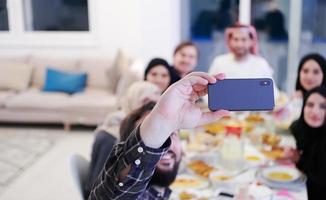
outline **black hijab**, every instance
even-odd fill
[[[326,157],[326,120],[324,119],[323,125],[318,128],[312,128],[305,122],[304,117],[304,108],[307,102],[307,100],[312,94],[317,93],[326,98],[326,87],[318,87],[308,91],[304,97],[303,107],[300,118],[291,125],[290,129],[296,140],[298,150],[300,151],[300,157],[298,162],[297,167],[301,170],[307,175],[308,179],[307,183],[308,195],[309,199],[325,199],[326,197]]]
[[[294,89],[302,91],[303,95],[307,92],[303,87],[300,82],[300,73],[303,66],[308,60],[312,60],[316,61],[319,65],[322,71],[323,75],[323,77],[322,86],[326,87],[326,61],[324,57],[317,53],[311,53],[313,54],[309,54],[303,57],[300,62],[299,65],[297,73],[296,88]]]
[[[144,80],[148,79],[146,78],[151,69],[159,65],[161,65],[165,67],[168,71],[168,73],[170,77],[170,81],[169,85],[171,85],[172,81],[172,75],[171,68],[167,61],[161,58],[155,58],[151,60],[148,64],[145,70],[144,75]]]
[[[324,134],[326,137],[326,124],[325,120],[322,127],[317,128],[313,128],[311,127],[305,122],[304,117],[304,108],[307,102],[307,100],[312,94],[317,93],[326,98],[326,88],[322,86],[321,87],[317,87],[309,91],[304,95],[303,106],[302,106],[300,118],[294,122],[293,123],[290,127],[291,132],[295,138],[297,143],[297,147],[299,150],[303,150],[305,144],[307,144],[314,141],[309,141],[323,136]]]

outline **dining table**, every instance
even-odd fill
[[[307,178],[301,171],[296,168],[295,164],[288,156],[286,152],[290,149],[295,151],[295,142],[288,130],[278,130],[270,113],[246,112],[248,113],[236,113],[210,124],[193,129],[181,130],[179,132],[183,149],[183,157],[180,164],[178,174],[174,182],[171,186],[172,192],[170,199],[179,200],[192,200],[197,199],[201,200],[214,199],[235,199],[252,200],[256,199],[269,200],[308,200],[307,191],[305,183]],[[229,134],[230,130],[236,130],[241,133],[232,138]]]

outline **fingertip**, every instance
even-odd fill
[[[221,80],[225,79],[225,74],[224,73],[220,73],[215,76],[217,80]]]
[[[217,79],[216,78],[212,76],[210,79],[209,83],[213,84],[216,83]]]
[[[228,110],[219,110],[215,112],[217,114],[222,117],[230,115],[230,111]]]
[[[227,114],[230,114],[230,111],[228,110],[223,109],[219,111],[223,112]]]

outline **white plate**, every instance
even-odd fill
[[[233,173],[225,171],[219,170],[220,171],[216,171],[210,174],[209,178],[211,182],[213,187],[216,188],[230,188],[234,187]]]
[[[177,176],[175,181],[174,182],[170,187],[172,190],[181,191],[179,190],[192,189],[201,189],[206,188],[209,186],[209,182],[206,180],[204,180],[195,176],[190,175],[186,174],[182,174]],[[179,181],[181,181],[182,179],[183,183]]]
[[[292,182],[300,178],[300,173],[296,168],[283,166],[272,166],[274,167],[269,167],[262,170],[262,177],[267,180],[280,183],[287,183]]]

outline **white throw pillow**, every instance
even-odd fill
[[[108,69],[107,74],[108,78],[110,81],[111,88],[113,88],[114,92],[117,92],[118,88],[119,80],[122,76],[124,74],[129,71],[130,64],[132,63],[131,59],[127,56],[125,52],[121,50],[118,50],[118,51],[113,62],[113,66]]]
[[[96,88],[107,89],[113,93],[114,89],[107,75],[107,71],[112,67],[112,60],[98,57],[99,58],[84,58],[80,60],[79,65],[79,71],[86,72],[87,74],[87,87]]]
[[[135,82],[139,81],[143,79],[141,74],[133,68],[133,64],[128,71],[126,71],[122,74],[121,75],[117,85],[116,93],[119,99],[124,96],[129,87],[130,86]]]
[[[29,86],[29,85],[31,78],[32,70],[33,70],[32,66],[27,64],[21,63],[8,63],[4,65],[0,63],[0,89],[9,90],[13,90],[17,91],[26,90]]]

